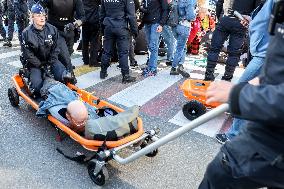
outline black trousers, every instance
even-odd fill
[[[83,24],[82,29],[82,53],[84,65],[85,64],[93,65],[98,64],[98,53],[100,46],[99,33],[99,29],[98,25],[100,24],[95,24],[87,23],[87,22]]]
[[[250,139],[247,135],[243,135],[241,134],[233,139],[232,141],[228,142],[222,147],[220,151],[215,158],[208,166],[202,182],[199,187],[199,189],[255,189],[265,187],[277,189],[284,189],[284,160],[277,162],[276,163],[275,159],[268,160],[268,158],[264,158],[253,145],[250,145],[252,141]]]
[[[58,47],[60,50],[60,52],[58,56],[59,61],[64,65],[69,72],[72,72],[73,70],[72,64],[71,61],[71,57],[70,57],[74,50],[73,51],[74,41],[74,32],[70,32],[69,36],[68,34],[67,36],[63,31],[57,30],[59,31],[58,44],[57,42]]]
[[[39,95],[40,93],[40,89],[42,88],[43,84],[43,79],[44,81],[43,75],[44,71],[42,69],[38,68],[31,67],[29,70],[30,70],[30,74],[29,79],[31,92],[32,90],[34,94]],[[53,75],[55,80],[62,82],[63,82],[63,76],[66,72],[66,68],[65,67],[61,62],[57,61],[51,65],[51,71]]]
[[[106,27],[104,31],[104,35],[103,48],[104,50],[101,61],[101,68],[104,73],[110,65],[110,60],[113,54],[113,46],[114,42],[116,44],[119,58],[119,64],[121,69],[122,75],[130,74],[129,73],[128,59],[129,47],[129,36],[130,38],[129,31],[125,28],[116,28]]]
[[[244,42],[246,30],[240,23],[240,21],[236,18],[232,18],[227,16],[223,16],[225,17],[222,17],[215,30],[213,34],[211,42],[211,46],[208,52],[208,62],[212,63],[216,65],[219,55],[225,41],[229,38],[228,54],[228,58],[226,64],[230,66],[237,66],[240,59],[241,52],[241,48]]]

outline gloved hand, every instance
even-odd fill
[[[77,80],[74,74],[74,72],[66,72],[63,76],[63,81],[66,83],[70,82],[72,84],[76,84],[77,82]]]
[[[82,25],[82,21],[81,20],[77,20],[73,23],[76,28],[80,27]]]
[[[64,33],[67,33],[71,31],[74,31],[75,27],[73,23],[69,23],[65,25],[64,28]]]

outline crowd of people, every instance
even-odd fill
[[[30,90],[34,96],[41,96],[41,91],[46,80],[45,75],[51,73],[54,79],[63,83],[67,81],[76,83],[71,58],[74,44],[79,38],[82,29],[82,53],[84,65],[100,67],[100,78],[104,79],[109,76],[107,71],[113,57],[117,55],[122,76],[122,83],[134,82],[136,78],[130,75],[129,66],[137,66],[134,53],[135,40],[144,31],[146,36],[148,55],[147,66],[141,71],[144,77],[154,76],[158,74],[157,70],[159,47],[162,39],[166,44],[167,65],[172,67],[168,75],[181,75],[187,79],[191,76],[183,67],[187,53],[195,55],[199,53],[199,46],[209,33],[213,33],[210,47],[208,48],[207,63],[204,80],[212,82],[206,94],[208,103],[215,102],[229,103],[231,114],[234,118],[233,124],[227,133],[216,134],[218,141],[224,144],[216,157],[209,165],[202,182],[199,188],[252,188],[265,187],[284,188],[284,157],[283,140],[284,132],[282,115],[284,111],[282,104],[283,98],[283,72],[282,68],[283,48],[283,1],[263,0],[218,0],[216,4],[216,10],[209,10],[204,1],[188,0],[124,0],[72,0],[68,1],[48,0],[31,1],[23,0],[3,0],[0,15],[7,18],[8,36],[1,21],[0,28],[3,46],[11,47],[14,30],[14,22],[17,22],[24,66],[29,69]],[[72,123],[76,126],[85,126],[87,118],[87,108],[82,112],[75,111],[79,107],[84,107],[74,98],[65,104],[65,121]],[[247,33],[249,33],[249,53],[251,57],[245,70],[237,85],[231,83],[236,68],[239,64],[242,46],[245,42]],[[229,38],[229,43],[227,50],[228,57],[225,63],[225,71],[221,81],[214,82],[215,78],[214,72],[224,43]],[[73,110],[83,119],[74,121],[72,114]],[[65,90],[72,95],[72,91],[67,89],[61,90],[62,86],[57,83],[60,93]],[[272,32],[275,36],[271,37]]]

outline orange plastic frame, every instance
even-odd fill
[[[55,118],[50,115],[49,114],[48,119],[49,120],[53,123],[60,129],[67,134],[73,139],[79,143],[85,148],[92,151],[96,151],[103,143],[103,141],[91,140],[86,139],[75,132],[68,127],[63,124]],[[72,90],[75,90],[79,95],[82,100],[87,103],[98,108],[106,106],[111,108],[117,111],[118,112],[120,112],[125,111],[124,110],[105,101],[101,100],[100,100],[98,106],[96,103],[99,98],[96,97],[84,90],[82,90],[71,84],[66,85]],[[139,116],[137,119],[137,132],[124,138],[117,141],[106,141],[106,145],[108,149],[114,148],[120,146],[136,139],[143,135],[144,132],[142,119]],[[37,103],[35,102],[20,89],[26,86],[25,85],[20,75],[16,75],[11,78],[12,79],[15,85],[15,87],[19,95],[36,110],[39,108]]]
[[[184,82],[180,87],[183,92],[185,97],[190,100],[196,100],[200,102],[206,106],[207,107],[214,108],[220,105],[220,103],[218,103],[206,104],[206,97],[205,93],[211,82],[210,81],[198,80],[188,79],[184,81]]]

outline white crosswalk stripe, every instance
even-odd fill
[[[144,79],[118,91],[108,97],[109,100],[128,107],[133,105],[137,105],[142,106],[146,104],[150,101],[181,80],[183,78],[180,76],[170,76],[169,74],[170,68],[163,68],[156,77],[149,77]],[[108,71],[108,77],[104,80],[100,80],[99,75],[100,69],[82,75],[76,78],[78,82],[77,85],[78,87],[84,89],[91,87],[104,82],[109,79],[117,76],[121,74],[120,69],[117,67],[118,63],[111,65]],[[195,131],[211,137],[213,137],[220,129],[224,116],[221,116],[195,129]],[[191,77],[198,79],[203,79],[204,77],[205,68],[194,64],[195,59],[196,60],[201,57],[187,57],[184,66],[187,71],[191,72]],[[19,49],[15,48],[11,51],[0,54],[0,59],[14,58],[10,61],[6,63],[14,67],[20,68],[22,66],[20,60],[15,60],[15,57],[19,57],[21,53]],[[186,125],[189,121],[183,116],[182,111],[179,111],[170,117],[166,118],[168,122],[180,126]],[[76,52],[76,58],[72,58],[72,64],[76,67],[83,65],[82,57],[77,55],[81,54],[80,52]],[[216,68],[216,72],[220,74],[216,78],[219,80],[224,72],[224,65],[219,65]],[[139,65],[145,64],[147,59],[147,55],[142,56],[136,56]],[[243,70],[237,67],[236,76],[233,81],[236,82]]]

